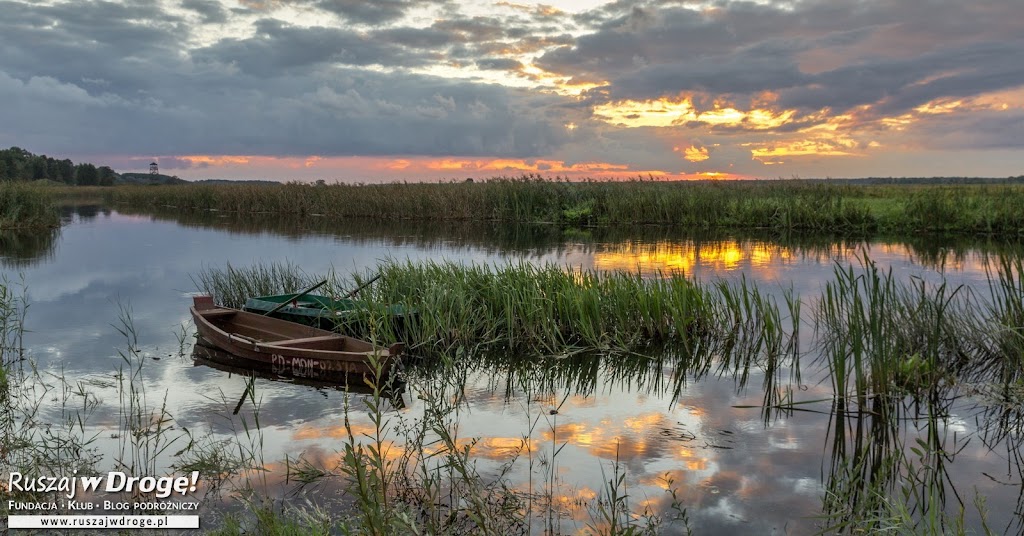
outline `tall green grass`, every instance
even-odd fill
[[[22,229],[55,227],[59,225],[59,213],[53,201],[52,193],[44,188],[22,183],[0,182],[0,229]]]
[[[784,181],[695,183],[637,181],[617,182],[565,182],[526,177],[519,179],[494,179],[480,183],[433,183],[316,186],[296,184],[278,185],[177,185],[153,187],[118,187],[102,191],[109,201],[137,207],[172,207],[185,210],[291,214],[301,216],[321,215],[352,218],[526,222],[547,222],[568,225],[627,224],[665,224],[697,229],[743,229],[806,230],[851,233],[895,232],[908,233],[932,231],[1024,235],[1024,188],[1009,186],[856,186]]]
[[[290,263],[278,263],[260,264],[239,269],[235,268],[229,262],[224,269],[216,268],[206,268],[193,275],[192,279],[197,288],[212,295],[218,303],[241,309],[248,297],[284,294],[302,290],[311,286],[312,276],[308,275],[297,265]]]
[[[1018,453],[1024,433],[1021,343],[1024,318],[1021,314],[1021,278],[1024,271],[1019,258],[1001,258],[992,263],[987,296],[941,281],[931,284],[921,281],[899,282],[865,257],[859,267],[836,267],[834,280],[827,285],[817,305],[816,334],[820,361],[828,367],[833,389],[830,429],[830,455],[824,509],[826,532],[853,533],[860,531],[905,534],[963,534],[968,510],[989,534],[983,497],[975,494],[973,507],[954,487],[947,467],[970,440],[951,432],[948,424],[963,396],[974,397],[981,439],[991,448],[1005,446],[1009,465],[1024,475],[1024,461]]]
[[[871,396],[910,393],[954,377],[975,352],[968,335],[974,327],[969,321],[974,312],[963,288],[951,288],[944,282],[934,286],[922,281],[907,283],[896,282],[890,271],[884,272],[866,258],[860,272],[852,266],[836,268],[834,280],[826,285],[818,310],[818,327],[823,359],[827,360],[836,396],[857,400],[862,406]]]
[[[382,277],[356,297],[364,311],[340,329],[386,341],[405,341],[411,353],[433,358],[454,354],[459,348],[477,353],[510,352],[527,355],[563,356],[588,351],[623,354],[645,349],[675,349],[676,355],[706,358],[713,354],[748,363],[760,359],[780,359],[796,351],[773,300],[744,281],[736,285],[723,282],[704,286],[676,273],[649,278],[630,272],[602,272],[551,265],[540,266],[524,262],[497,266],[430,261],[418,263],[389,261],[374,269]],[[206,268],[193,277],[198,288],[227,306],[240,307],[248,296],[297,291],[317,279],[290,265],[260,264],[245,268]],[[324,293],[343,296],[345,289],[356,288],[370,276],[357,274],[350,283],[330,275]],[[401,317],[392,316],[382,304],[399,305],[415,314]]]

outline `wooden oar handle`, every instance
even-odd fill
[[[289,305],[293,300],[297,300],[303,296],[322,286],[328,282],[327,278],[313,286],[297,294],[289,299],[284,301],[280,304],[264,314],[266,317],[277,311]]]

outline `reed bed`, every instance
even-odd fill
[[[991,448],[1006,447],[1008,464],[1024,475],[1024,461],[1017,452],[1024,437],[1024,420],[1019,409],[1022,399],[1022,297],[1021,283],[1024,270],[1020,258],[1001,258],[990,265],[988,295],[940,282],[929,285],[922,281],[898,282],[865,257],[860,266],[836,267],[834,280],[827,285],[816,309],[816,334],[819,358],[829,371],[834,393],[831,412],[829,462],[824,509],[826,532],[851,533],[860,531],[926,534],[965,534],[965,516],[969,514],[989,534],[984,497],[958,494],[947,467],[970,440],[951,431],[948,422],[964,406],[955,406],[965,395],[975,400],[980,439]]]
[[[14,367],[23,357],[24,318],[26,305],[23,297],[17,294],[14,286],[4,277],[0,282],[0,399],[6,401],[8,397],[8,369]]]
[[[660,352],[712,355],[732,370],[791,362],[800,357],[801,303],[813,306],[815,362],[829,372],[836,398],[846,403],[865,406],[876,396],[912,397],[938,386],[962,383],[1016,385],[1024,375],[1021,351],[1024,346],[1024,264],[1020,259],[993,261],[988,296],[940,282],[899,281],[865,257],[859,266],[838,266],[819,297],[798,297],[786,292],[781,302],[743,280],[698,282],[674,273],[647,277],[626,271],[607,272],[521,262],[500,265],[386,261],[367,273],[353,274],[352,279],[306,274],[293,265],[279,264],[204,269],[194,278],[197,287],[228,307],[240,307],[249,295],[294,292],[326,277],[328,284],[320,291],[338,296],[379,274],[380,278],[356,297],[365,312],[338,328],[387,342],[406,340],[413,352],[430,358],[453,354],[457,349],[482,354],[494,351],[525,355],[565,356],[585,352],[654,354]],[[406,317],[390,315],[385,305],[397,305],[416,313]]]
[[[987,310],[983,320],[989,325],[994,327],[980,343],[981,347],[987,350],[989,361],[995,365],[992,375],[998,378],[1001,386],[1007,390],[1024,385],[1024,259],[1005,257],[1000,259],[994,270],[989,272],[989,296],[986,302]]]
[[[828,231],[847,234],[940,232],[1024,235],[1024,187],[994,185],[962,186],[858,186],[782,181],[695,183],[639,181],[613,182],[574,182],[543,180],[536,176],[517,179],[499,178],[477,183],[420,183],[357,185],[182,185],[110,188],[103,191],[108,201],[139,207],[174,207],[180,210],[311,215],[351,218],[541,222],[575,226],[617,224],[664,224],[696,229],[752,229]]]
[[[886,395],[905,396],[960,382],[1011,387],[1021,382],[1024,366],[1021,356],[1024,349],[1024,284],[1024,266],[1020,258],[1003,257],[989,262],[988,295],[963,287],[952,288],[943,280],[932,285],[920,280],[896,282],[890,271],[884,272],[866,257],[859,266],[836,267],[834,280],[827,284],[816,308],[816,336],[820,359],[828,365],[836,396],[865,405],[873,397]]]
[[[947,379],[953,379],[974,353],[969,335],[975,327],[969,321],[973,312],[965,290],[950,288],[944,283],[929,287],[925,282],[901,283],[894,281],[891,271],[883,273],[871,260],[865,260],[863,270],[860,274],[853,266],[835,268],[835,279],[826,286],[818,310],[818,334],[822,347],[821,356],[827,361],[836,396],[855,399],[863,405],[872,396],[916,391],[919,386],[930,386]]]
[[[229,262],[224,269],[205,268],[192,277],[193,282],[197,288],[213,296],[217,302],[230,307],[241,308],[249,297],[281,294],[292,292],[311,286],[312,276],[307,274],[296,265],[291,263],[278,263],[260,264],[240,269],[234,268]]]
[[[53,197],[49,189],[21,183],[0,182],[0,229],[28,229],[56,227],[60,224],[59,212],[53,201]]]
[[[701,285],[677,273],[646,278],[637,273],[593,271],[555,265],[516,263],[495,266],[428,261],[419,263],[388,261],[375,268],[380,279],[357,296],[363,312],[338,329],[388,342],[406,341],[411,353],[432,358],[454,355],[458,348],[476,353],[509,351],[524,355],[564,356],[587,351],[623,354],[645,349],[676,349],[677,355],[726,356],[742,363],[793,356],[797,346],[787,335],[774,300],[746,283]],[[313,277],[290,265],[274,264],[241,268],[206,268],[193,277],[199,290],[211,294],[223,305],[240,307],[249,295],[295,292],[324,277]],[[341,296],[371,276],[356,274],[350,283],[330,274],[324,292]],[[398,305],[413,314],[397,317],[389,314],[386,305]]]

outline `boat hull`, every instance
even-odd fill
[[[200,336],[216,347],[239,357],[272,367],[276,371],[302,377],[313,377],[323,375],[351,374],[374,375],[378,372],[372,364],[374,359],[379,363],[381,377],[386,376],[398,362],[403,347],[400,343],[387,348],[376,347],[368,342],[316,328],[239,310],[216,306],[208,296],[195,297],[191,313]]]

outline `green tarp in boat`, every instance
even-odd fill
[[[286,302],[293,302],[270,315],[274,317],[324,329],[333,329],[337,326],[355,324],[368,317],[370,313],[383,313],[402,323],[411,312],[401,305],[368,305],[364,302],[343,298],[333,298],[321,295],[307,294],[295,299],[296,294],[249,297],[244,306],[244,310],[261,314],[265,314]]]

